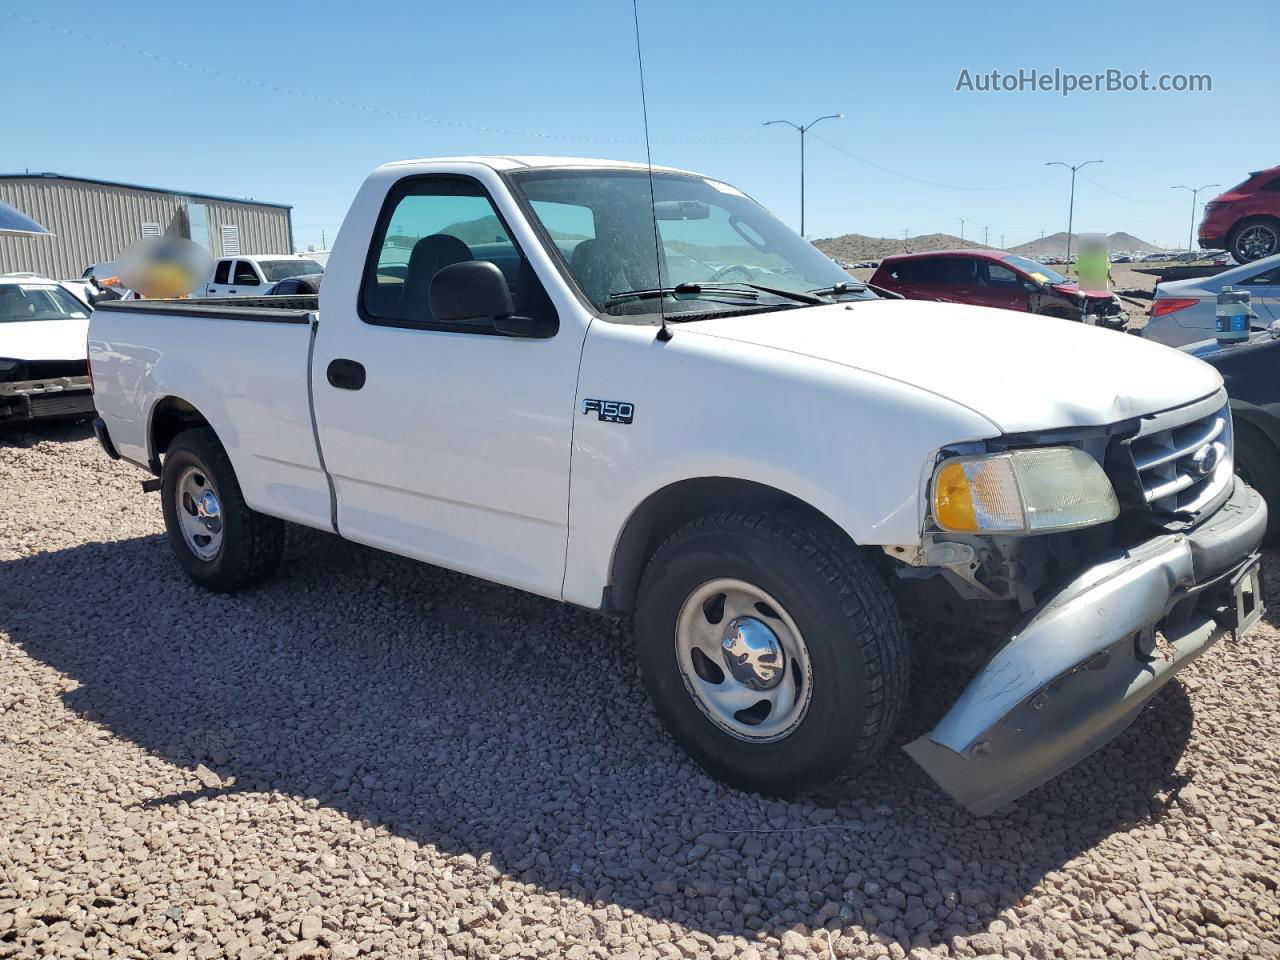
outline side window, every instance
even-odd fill
[[[233,282],[239,286],[256,286],[261,284],[252,262],[237,259],[234,271],[233,278]]]
[[[944,261],[939,258],[924,258],[902,262],[894,271],[896,278],[905,283],[924,285],[937,285],[945,282],[943,270]]]
[[[979,261],[969,257],[948,257],[941,260],[944,265],[946,278],[944,282],[951,286],[972,286],[978,282],[978,273]]]
[[[1243,281],[1243,285],[1254,286],[1280,286],[1280,266],[1278,266],[1254,275]]]
[[[1021,288],[1021,281],[1017,274],[1003,265],[987,262],[986,267],[986,285],[993,288],[1013,290]]]
[[[480,183],[460,175],[408,178],[395,186],[387,197],[373,239],[361,292],[361,315],[366,322],[458,330],[470,327],[484,332],[492,329],[487,322],[441,324],[431,313],[429,297],[432,280],[441,269],[460,262],[489,261],[501,270],[511,291],[515,314],[555,321],[555,309],[532,268],[509,235],[505,225]],[[579,216],[566,213],[566,240],[585,226]]]
[[[212,283],[216,284],[228,284],[229,280],[230,266],[230,261],[225,259],[218,261],[214,274]]]

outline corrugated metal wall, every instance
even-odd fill
[[[285,208],[215,200],[58,178],[36,177],[0,178],[0,199],[46,226],[56,237],[0,237],[0,273],[30,271],[61,280],[79,277],[88,264],[115,260],[121,251],[141,238],[143,222],[158,222],[164,235],[189,237],[186,208],[189,201],[207,205],[211,252],[220,257],[220,226],[233,223],[239,230],[241,252],[247,254],[290,254],[289,210]]]

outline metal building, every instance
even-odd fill
[[[114,261],[126,247],[144,237],[164,235],[188,238],[204,245],[214,257],[238,254],[289,254],[293,248],[291,206],[49,173],[0,174],[0,199],[49,228],[54,237],[0,237],[0,273],[29,271],[57,279],[78,278],[89,264]]]

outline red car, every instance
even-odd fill
[[[1200,246],[1206,248],[1225,248],[1242,264],[1280,253],[1280,165],[1250,174],[1248,179],[1205,204],[1198,232]]]
[[[1076,283],[1041,262],[1002,251],[968,249],[898,255],[885,258],[869,283],[908,298],[962,303],[1028,312],[1077,320],[1089,319],[1099,325],[1117,329],[1125,327],[1127,315],[1120,300],[1108,290],[1080,291]]]

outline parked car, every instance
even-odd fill
[[[1280,329],[1255,332],[1246,343],[1223,345],[1213,339],[1186,346],[1184,350],[1216,367],[1222,376],[1230,398],[1237,474],[1262,495],[1268,506],[1268,543],[1280,543]]]
[[[282,280],[296,276],[321,274],[324,270],[320,263],[306,256],[282,256],[246,256],[224,257],[216,261],[211,280],[192,295],[199,297],[254,297],[263,296],[269,287]]]
[[[1124,328],[1128,316],[1120,299],[1108,291],[1080,291],[1076,283],[1045,265],[1022,256],[1001,251],[966,249],[890,256],[884,259],[870,281],[874,285],[897,292],[910,299],[931,300],[986,306],[1076,320],[1087,319],[1093,323],[1115,329]]]
[[[0,276],[0,425],[43,418],[88,415],[94,410],[88,375],[85,344],[91,307],[53,280],[36,276]]]
[[[287,278],[276,283],[266,290],[266,294],[272,296],[283,296],[318,295],[323,274],[309,274],[300,276]]]
[[[1240,265],[1280,253],[1280,165],[1271,168],[1251,173],[1246,180],[1208,202],[1203,206],[1203,217],[1198,230],[1201,247],[1226,249]]]
[[[1264,260],[1242,265],[1209,276],[1157,283],[1146,324],[1140,334],[1150,340],[1172,346],[1180,346],[1201,341],[1215,334],[1217,296],[1222,287],[1230,285],[1250,292],[1252,308],[1263,326],[1280,319],[1280,254]]]
[[[1234,476],[1226,394],[1214,368],[1178,351],[1073,323],[1029,323],[1005,310],[877,297],[740,191],[694,173],[597,159],[479,157],[389,163],[365,180],[334,248],[316,311],[277,297],[247,305],[152,301],[105,303],[92,314],[89,343],[103,449],[156,474],[170,545],[187,576],[212,591],[240,590],[269,577],[281,561],[285,520],[584,607],[634,617],[634,651],[655,709],[677,741],[717,776],[744,788],[789,795],[874,759],[910,698],[910,657],[899,609],[935,618],[951,636],[968,625],[996,632],[995,653],[938,725],[905,748],[946,791],[975,811],[991,811],[1068,767],[1122,730],[1162,684],[1230,629],[1247,634],[1262,611],[1256,550],[1267,521],[1262,498]],[[684,280],[661,286],[661,258],[679,259]]]

